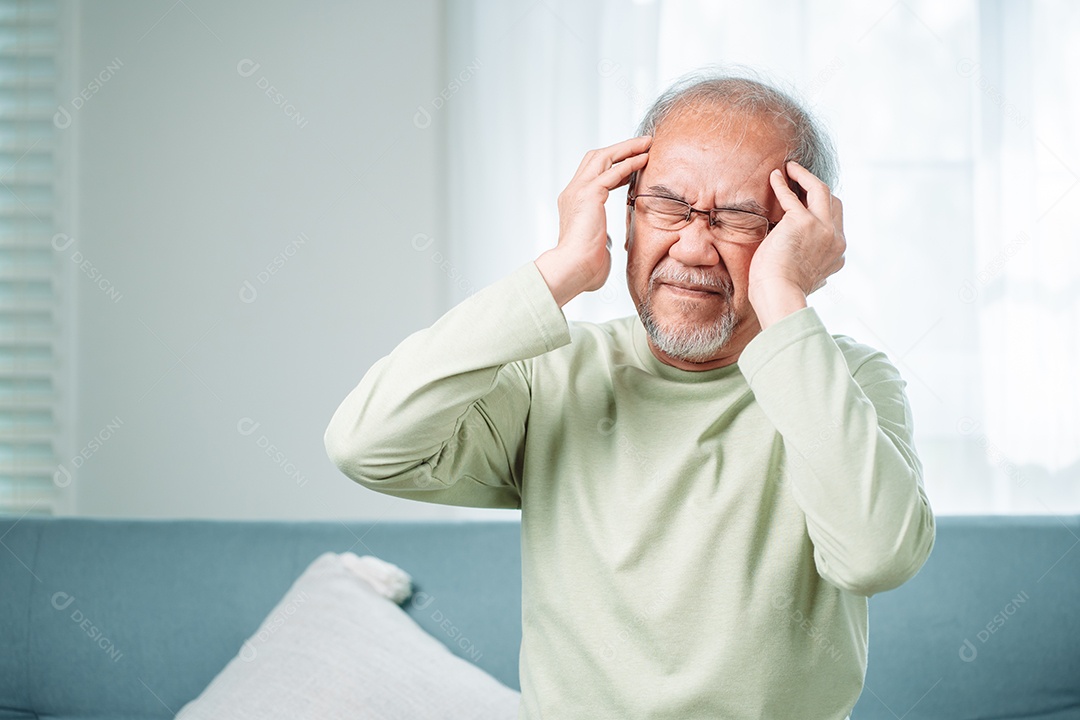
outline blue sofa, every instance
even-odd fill
[[[0,718],[168,718],[199,693],[236,653],[305,567],[325,550],[377,555],[412,574],[418,600],[403,607],[425,630],[505,684],[516,688],[520,634],[519,522],[303,522],[135,521],[4,517],[0,527]],[[1080,719],[1080,516],[1060,517],[941,517],[934,552],[923,570],[903,588],[870,599],[870,650],[866,685],[851,720],[1036,718],[1059,720]]]

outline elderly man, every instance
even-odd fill
[[[523,718],[777,719],[844,720],[860,695],[867,661],[867,598],[911,579],[931,552],[936,529],[915,450],[905,383],[883,353],[827,330],[806,298],[843,265],[842,210],[830,189],[835,167],[828,139],[785,93],[752,78],[711,75],[685,79],[663,95],[645,117],[639,137],[588,153],[561,197],[558,245],[467,299],[375,363],[335,413],[325,436],[328,452],[345,474],[377,492],[429,502],[521,510],[523,605],[520,674]],[[610,191],[627,184],[627,282],[640,314],[602,323],[567,322],[560,308],[577,294],[602,287],[611,269],[604,205]]]

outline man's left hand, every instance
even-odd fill
[[[846,244],[843,231],[841,202],[824,182],[796,162],[788,161],[788,175],[806,191],[807,200],[805,205],[791,189],[780,171],[775,169],[770,175],[770,183],[785,214],[754,253],[749,271],[748,297],[758,317],[762,329],[806,305],[806,296],[823,286],[828,277],[843,267]]]

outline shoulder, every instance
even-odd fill
[[[559,368],[562,373],[572,369],[621,364],[627,353],[632,353],[632,326],[635,316],[627,316],[602,322],[571,320],[567,322],[571,339],[570,343],[531,359],[535,367]]]
[[[898,378],[899,374],[895,366],[884,351],[843,334],[830,335],[843,354],[853,377],[876,376]]]
[[[573,342],[597,348],[602,347],[616,347],[629,340],[631,331],[631,322],[636,319],[633,315],[601,322],[577,321],[568,321]]]

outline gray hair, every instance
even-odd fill
[[[742,67],[729,69],[716,67],[695,71],[680,78],[663,93],[647,111],[638,128],[638,135],[651,135],[673,112],[687,107],[714,104],[741,114],[770,117],[779,127],[790,127],[789,149],[787,159],[796,161],[834,190],[838,179],[838,165],[835,148],[823,125],[795,97],[794,91],[781,90],[775,82],[770,82],[759,72]],[[637,172],[631,178],[631,188],[636,181]]]

